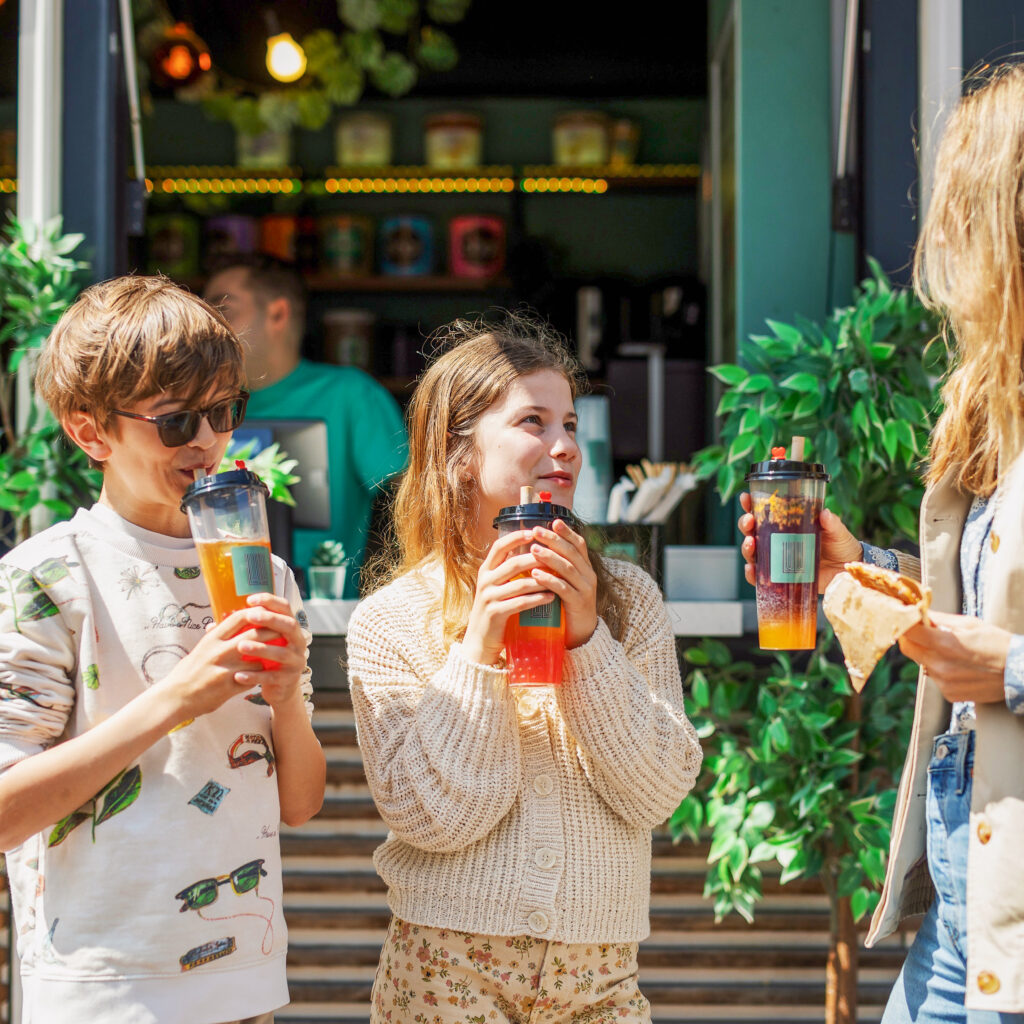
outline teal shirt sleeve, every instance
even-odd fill
[[[353,453],[355,468],[366,490],[371,491],[404,468],[407,457],[407,436],[401,410],[397,402],[385,388],[374,381],[366,390],[364,401],[352,426]]]

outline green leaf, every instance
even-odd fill
[[[19,621],[36,621],[57,615],[58,611],[56,606],[45,592],[40,591],[24,605],[19,607],[17,611]]]
[[[124,771],[109,784],[101,794],[105,794],[102,809],[96,818],[95,824],[99,825],[113,816],[122,812],[134,803],[140,792],[142,780],[141,768],[137,765]]]
[[[60,820],[53,828],[48,838],[47,846],[51,848],[61,844],[69,836],[72,831],[84,822],[92,819],[92,813],[77,810]]]
[[[706,676],[702,673],[698,672],[694,672],[691,678],[691,696],[697,707],[702,709],[708,707],[710,700],[710,691],[708,682]]]
[[[749,376],[748,372],[740,366],[732,364],[722,364],[707,368],[709,373],[721,382],[730,386],[734,386],[739,384],[746,380]]]
[[[851,423],[855,430],[859,431],[865,436],[870,436],[870,426],[867,411],[863,399],[858,399],[854,405],[851,412]]]
[[[773,383],[770,377],[764,374],[754,374],[743,381],[736,387],[736,391],[741,394],[751,394],[760,393],[773,387]]]
[[[884,425],[883,432],[883,446],[890,459],[895,459],[899,442],[897,425],[894,421],[889,421]]]
[[[738,837],[733,833],[728,831],[716,829],[709,852],[707,860],[708,865],[713,864],[727,854],[738,841]]]
[[[780,382],[779,387],[788,390],[804,393],[817,392],[819,388],[820,381],[812,374],[800,372],[791,375]]]
[[[775,335],[782,340],[790,343],[795,346],[800,344],[804,340],[803,335],[798,327],[771,319],[767,319],[766,322]]]
[[[848,379],[851,390],[861,394],[867,392],[870,388],[870,377],[868,373],[865,369],[859,367],[852,370],[849,375]]]
[[[382,15],[379,3],[375,0],[338,0],[338,12],[342,21],[357,32],[375,29],[380,25]]]
[[[389,96],[396,98],[409,92],[417,82],[418,74],[415,66],[399,53],[390,52],[383,59],[378,67],[371,70],[371,77],[375,85]]]
[[[822,397],[820,393],[816,393],[803,395],[797,404],[793,414],[794,418],[798,419],[808,417],[814,414],[821,407],[822,401]]]
[[[458,62],[458,52],[453,40],[448,34],[432,26],[427,25],[422,29],[421,34],[420,44],[417,50],[417,58],[424,67],[434,71],[448,71],[455,67]]]
[[[748,455],[758,444],[760,439],[757,434],[749,433],[751,434],[739,434],[730,444],[727,457],[730,462],[735,462]]]
[[[892,507],[893,516],[898,527],[905,536],[911,539],[916,539],[918,532],[918,517],[915,511],[902,504],[897,504]]]

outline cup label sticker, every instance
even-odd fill
[[[237,596],[242,596],[263,592],[271,592],[273,588],[270,554],[264,545],[233,545],[230,550],[232,568]]]
[[[561,620],[561,600],[556,596],[552,602],[519,612],[519,625],[525,627],[559,627]]]
[[[801,584],[812,583],[815,578],[815,559],[816,537],[815,533],[784,534],[776,533],[771,535],[770,560],[770,571],[771,583],[796,583]]]

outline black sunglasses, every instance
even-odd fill
[[[165,447],[179,447],[192,441],[199,431],[203,418],[207,419],[212,429],[218,433],[231,432],[243,422],[249,396],[248,392],[243,390],[238,396],[221,401],[206,409],[184,409],[156,416],[150,416],[117,410],[111,410],[116,415],[153,423],[157,426],[159,438]]]

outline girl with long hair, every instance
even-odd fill
[[[914,283],[925,304],[940,311],[954,362],[943,391],[944,410],[933,432],[920,525],[921,559],[860,544],[832,513],[822,513],[822,588],[850,561],[870,561],[923,579],[933,592],[930,623],[916,626],[899,641],[903,653],[921,665],[913,729],[896,805],[886,883],[867,940],[869,945],[890,933],[909,915],[925,914],[883,1016],[883,1024],[1020,1024],[1024,1019],[1024,879],[1018,867],[1024,829],[1024,407],[1024,65],[1007,63],[965,82],[965,93],[950,116],[937,155],[932,195],[915,255]],[[752,582],[753,516],[740,517],[748,579]]]
[[[571,508],[581,462],[573,403],[584,379],[561,341],[535,322],[511,316],[501,324],[455,322],[438,344],[443,352],[423,374],[409,406],[410,460],[394,501],[395,558],[384,584],[357,607],[348,631],[349,676],[359,739],[371,792],[390,832],[373,861],[386,882],[392,917],[373,988],[371,1021],[650,1021],[649,1005],[637,986],[636,946],[649,932],[650,834],[692,789],[702,756],[696,735],[685,714],[675,642],[658,588],[642,569],[590,551],[576,523],[557,518],[551,527],[516,531],[498,539],[492,522],[502,507],[518,504],[523,484],[552,493],[552,503]],[[554,600],[563,602],[567,648],[561,685],[537,690],[510,686],[503,652],[505,627],[511,617]]]

